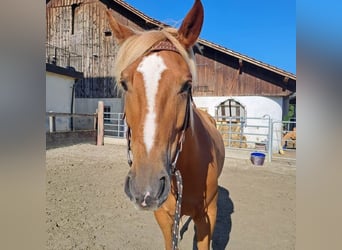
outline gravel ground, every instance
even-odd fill
[[[110,145],[98,146],[87,144],[81,144],[46,150],[46,187],[46,217],[48,237],[47,242],[47,249],[54,249],[58,250],[73,249],[164,249],[163,238],[152,212],[137,211],[125,195],[123,191],[123,183],[128,170],[126,158],[126,147],[122,145]],[[251,250],[284,249],[295,249],[296,233],[295,215],[296,199],[295,195],[296,185],[296,167],[294,162],[280,161],[274,161],[258,167],[252,165],[249,160],[233,158],[231,155],[227,155],[224,168],[219,181],[220,186],[217,223],[214,234],[213,249]],[[186,230],[186,218],[183,218],[183,239],[180,244],[180,249],[192,249],[194,231],[192,221]]]

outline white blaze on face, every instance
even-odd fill
[[[143,75],[147,104],[147,112],[145,120],[144,129],[144,142],[146,147],[147,153],[151,150],[154,140],[156,128],[156,124],[155,101],[156,96],[160,79],[163,72],[166,68],[163,59],[159,55],[155,54],[151,54],[143,59],[136,70]]]

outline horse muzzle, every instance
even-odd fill
[[[166,171],[163,171],[158,175],[147,178],[142,178],[136,175],[131,171],[130,171],[127,176],[125,181],[125,185],[124,189],[126,194],[130,199],[136,205],[138,209],[145,210],[150,210],[152,211],[158,208],[164,203],[168,196],[170,191],[170,178]]]

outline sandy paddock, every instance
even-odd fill
[[[126,147],[122,145],[112,145],[98,146],[87,144],[76,145],[46,150],[46,195],[47,249],[54,249],[58,250],[73,249],[164,249],[163,240],[160,230],[151,212],[137,211],[126,197],[123,191],[124,179],[128,171],[128,167],[126,159]],[[219,209],[217,223],[214,234],[213,249],[251,250],[284,249],[295,249],[295,182],[296,168],[294,163],[284,161],[268,163],[261,167],[254,167],[247,159],[237,159],[227,155],[223,172],[220,178]],[[187,228],[183,227],[184,234],[180,245],[181,249],[192,249],[194,231],[192,221]]]

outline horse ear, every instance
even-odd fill
[[[204,13],[203,6],[200,0],[196,0],[191,10],[190,10],[185,18],[182,23],[181,26],[178,31],[178,39],[183,46],[188,49],[189,48],[195,44],[198,38],[201,31],[202,26],[204,17]]]
[[[120,44],[123,42],[129,37],[135,34],[133,30],[132,30],[128,27],[117,22],[111,13],[111,9],[107,9],[106,12],[110,26],[114,34],[115,39],[119,45]]]

